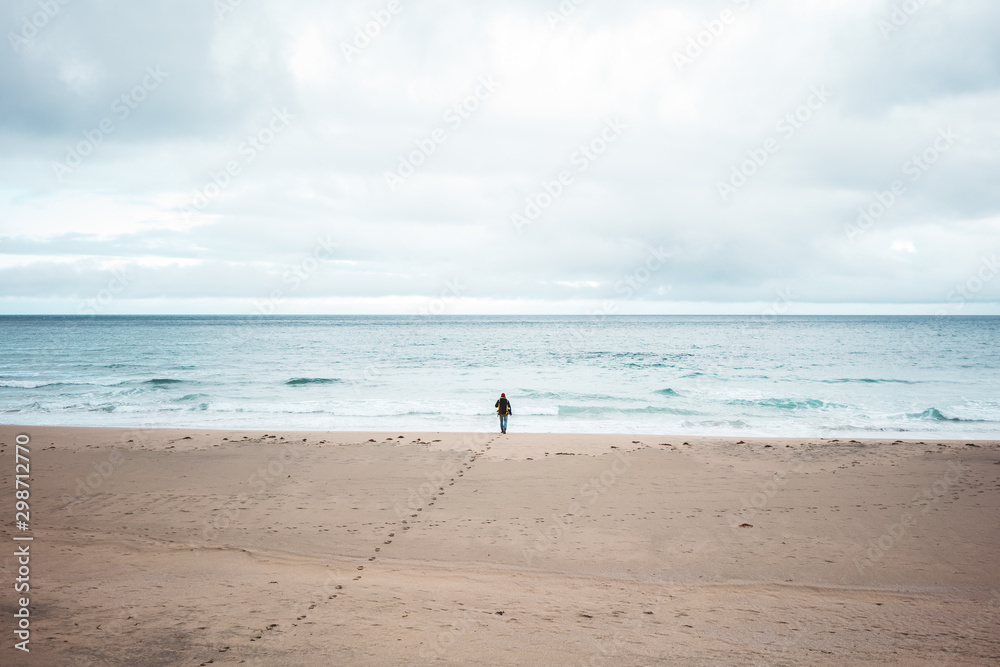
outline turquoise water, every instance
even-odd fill
[[[512,400],[511,432],[623,432],[679,434],[1000,438],[1000,317],[734,317],[724,316],[604,317],[472,316],[436,317],[358,316],[236,317],[232,316],[0,317],[0,421],[11,424],[357,429],[457,431],[492,428],[492,406],[502,390]]]

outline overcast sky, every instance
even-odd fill
[[[3,3],[0,82],[0,313],[588,313],[722,313],[1000,313],[1000,44],[1000,4],[993,0],[810,0],[446,2],[439,1],[283,2],[268,0],[13,0]]]

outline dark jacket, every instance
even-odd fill
[[[511,405],[506,397],[502,397],[496,402],[495,406],[499,415],[511,415],[512,413]]]

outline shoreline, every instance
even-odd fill
[[[92,428],[0,426],[0,451],[12,465],[14,436],[27,431],[31,461],[32,559],[31,655],[0,647],[19,664],[126,664],[379,664],[772,664],[991,664],[1000,652],[1000,441],[552,434]],[[0,602],[13,613],[12,590]],[[11,479],[4,479],[3,495],[12,495]]]
[[[929,441],[951,444],[970,442],[986,444],[1000,443],[1000,433],[997,438],[920,436],[900,437],[896,435],[876,437],[864,435],[768,435],[736,434],[732,435],[630,432],[555,432],[551,431],[525,432],[510,430],[508,436],[587,438],[608,437],[612,438],[639,437],[650,439],[662,438],[707,440],[712,441],[746,440],[767,441],[848,441],[853,440],[865,443],[890,444],[896,442],[916,444]],[[441,431],[410,429],[399,430],[369,429],[362,430],[348,429],[283,428],[277,427],[272,429],[188,426],[110,426],[0,423],[0,429],[17,430],[41,429],[63,431],[150,432],[207,432],[211,433],[268,434],[275,432],[318,435],[323,434],[339,437],[398,434],[404,436],[436,434],[450,436],[499,435],[499,430],[479,431]]]

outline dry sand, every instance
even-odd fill
[[[456,664],[607,665],[998,664],[1000,654],[1000,442],[879,441],[583,435],[279,432],[2,427],[0,450],[9,467],[0,484],[8,511],[3,539],[12,546],[14,439],[19,432],[31,437],[31,653],[13,650],[15,559],[10,545],[2,556],[6,577],[0,662],[5,665],[391,665]]]

